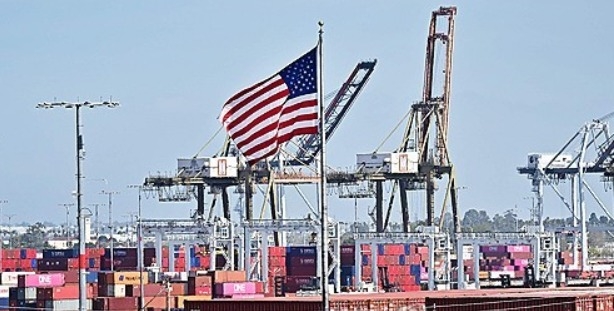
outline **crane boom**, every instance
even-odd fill
[[[326,137],[330,138],[339,125],[366,84],[371,75],[374,70],[377,60],[365,61],[358,63],[346,81],[341,87],[335,96],[325,110],[325,125]],[[312,163],[320,151],[319,138],[317,134],[302,136],[298,141],[298,149],[293,158],[287,160],[285,165],[308,165]]]

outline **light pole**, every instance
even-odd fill
[[[531,221],[534,226],[538,226],[540,225],[539,222],[537,215],[538,215],[537,211],[535,209],[535,197],[531,196],[533,197],[523,197],[523,199],[527,200],[531,199],[531,203],[530,214]]]
[[[67,248],[70,235],[69,232],[69,208],[75,205],[72,203],[63,203],[65,204],[60,204],[58,205],[65,208],[66,219],[65,222],[65,233],[64,231],[65,237],[65,242]]]
[[[4,243],[3,234],[0,234],[0,271],[4,270],[3,269],[2,265],[3,257],[3,245]],[[8,204],[8,200],[0,200],[0,220],[3,213],[3,206],[4,204]]]
[[[40,103],[35,107],[47,109],[56,108],[75,108],[76,149],[76,185],[77,183],[76,195],[79,235],[79,311],[86,311],[87,298],[86,275],[86,268],[87,264],[86,256],[85,233],[85,220],[81,204],[82,200],[81,185],[81,166],[83,147],[83,138],[80,132],[80,108],[85,107],[89,108],[104,107],[113,108],[120,105],[116,102],[91,102],[87,101],[70,103],[64,102]]]
[[[9,249],[12,249],[12,230],[11,221],[14,216],[16,216],[16,214],[9,214],[4,216],[8,218],[8,222],[9,240]]]
[[[101,193],[102,194],[108,195],[108,224],[110,232],[109,234],[110,246],[110,265],[111,271],[114,271],[114,242],[113,233],[114,229],[112,221],[113,221],[112,216],[112,199],[114,194],[119,194],[119,192],[115,191],[106,191],[105,190],[101,191]]]
[[[105,206],[105,204],[103,203],[96,203],[94,204],[89,204],[89,205],[94,207],[95,226],[96,246],[98,248],[100,248],[100,242],[99,240],[100,236],[100,232],[99,227],[100,229],[99,216],[99,206]]]
[[[137,231],[137,249],[138,253],[137,255],[139,275],[139,282],[140,296],[139,300],[140,302],[139,307],[139,311],[143,310],[145,306],[144,295],[143,278],[144,262],[142,230],[142,211],[141,204],[142,198],[141,194],[144,189],[144,187],[140,185],[129,185],[126,187],[133,189],[138,189],[138,194]]]

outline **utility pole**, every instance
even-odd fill
[[[134,189],[138,189],[138,195],[137,232],[137,249],[138,253],[137,255],[139,275],[139,286],[140,292],[139,311],[144,310],[145,306],[144,295],[145,297],[143,280],[144,266],[143,242],[142,231],[142,195],[141,195],[145,188],[140,185],[128,185],[128,188]]]
[[[8,222],[9,240],[9,249],[12,249],[12,230],[11,221],[14,216],[16,216],[16,214],[7,214],[9,215],[4,215],[8,218]]]
[[[100,248],[100,232],[99,213],[99,206],[104,206],[107,204],[101,203],[97,203],[93,204],[89,204],[89,205],[95,207],[94,214],[95,219],[94,223],[95,227],[96,245],[97,248]]]
[[[112,203],[113,195],[115,194],[119,194],[119,192],[115,191],[107,191],[103,190],[100,194],[108,195],[108,226],[110,231],[109,235],[110,243],[110,267],[111,271],[114,271],[114,245],[113,230],[114,232],[112,213]]]
[[[76,194],[79,235],[79,311],[85,311],[87,303],[87,295],[86,272],[87,261],[85,237],[85,218],[83,214],[82,204],[81,181],[82,177],[81,166],[81,162],[84,157],[83,142],[83,138],[81,134],[80,115],[80,108],[84,107],[92,109],[98,107],[104,107],[113,108],[120,105],[116,102],[92,102],[87,101],[70,103],[65,102],[39,103],[36,108],[50,109],[53,108],[75,108],[76,152]]]
[[[62,204],[57,204],[60,206],[65,208],[66,219],[65,222],[65,233],[64,231],[65,238],[65,242],[67,248],[68,246],[70,234],[69,231],[69,224],[70,207],[74,206],[76,204],[72,203],[66,203]]]

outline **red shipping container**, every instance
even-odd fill
[[[287,268],[284,266],[280,267],[270,267],[269,270],[269,276],[286,276],[287,274]]]
[[[286,263],[287,261],[287,266],[288,268],[292,267],[303,266],[316,266],[317,264],[317,260],[316,258],[296,257],[288,257]]]
[[[18,267],[22,269],[32,268],[31,267],[31,259],[22,259],[24,260],[19,260],[19,262]]]
[[[66,285],[67,284],[78,284],[79,282],[79,271],[77,270],[73,270],[75,271],[70,271],[62,272],[64,275]]]
[[[429,254],[429,250],[427,246],[418,246],[417,249],[417,253],[418,253],[422,255],[427,255]]]
[[[269,256],[281,257],[285,257],[286,255],[286,251],[285,247],[269,247],[268,250]]]
[[[134,310],[138,309],[138,299],[140,298],[134,297],[125,297],[120,298],[116,297],[110,298],[99,298],[94,300],[93,305],[93,310]]]
[[[205,286],[195,287],[194,292],[192,293],[188,292],[188,295],[197,295],[195,296],[211,295],[212,293],[212,289],[211,285],[209,286]]]
[[[26,252],[26,259],[36,259],[37,251],[36,249],[27,249]]]
[[[63,287],[57,287],[52,289],[51,297],[49,298],[50,300],[71,299],[78,299],[79,295],[79,285],[66,285]],[[91,292],[87,294],[90,294],[90,295],[87,296],[91,296]]]
[[[279,257],[275,256],[273,257],[269,257],[268,259],[268,263],[269,267],[274,267],[285,266],[286,264],[286,258],[284,257]],[[202,266],[202,262],[201,260],[201,264]]]
[[[144,284],[143,289],[145,298],[146,297],[152,297],[163,294],[165,290],[163,284],[152,283],[150,284]],[[126,297],[140,297],[140,289],[139,285],[126,285]]]
[[[78,258],[68,258],[68,268],[71,269],[79,269],[79,262]]]
[[[371,252],[371,245],[369,244],[361,244],[361,251],[362,253],[366,253],[370,254]]]
[[[254,282],[255,284],[255,292],[258,293],[264,293],[265,282]],[[270,278],[269,278],[270,280],[272,279]],[[274,278],[273,281],[274,283]]]

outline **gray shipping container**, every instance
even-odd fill
[[[60,311],[74,311],[79,309],[79,299],[70,299],[66,300],[45,300],[45,309],[49,310]],[[92,310],[92,300],[88,298],[86,305],[86,310]]]
[[[26,288],[25,289],[25,300],[28,300],[37,299],[37,288],[35,287],[28,287]]]

